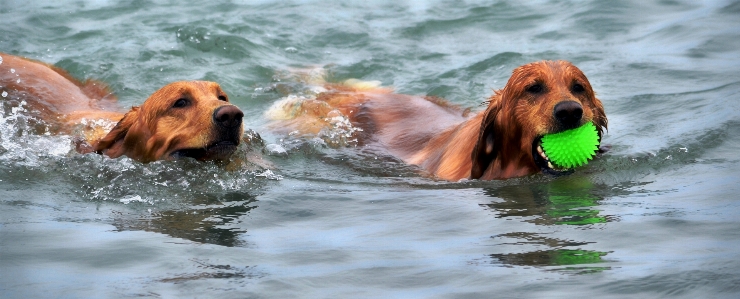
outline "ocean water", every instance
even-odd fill
[[[70,137],[36,134],[35,123],[5,101],[0,116],[0,298],[659,298],[738,298],[740,287],[740,1],[266,1],[0,1],[0,51],[44,61],[69,70],[77,79],[95,78],[111,85],[123,107],[138,105],[156,89],[174,80],[216,80],[245,113],[245,125],[263,140],[250,146],[267,161],[260,166],[227,171],[213,164],[188,161],[142,163],[74,153]],[[312,87],[291,76],[296,70],[318,70],[336,81],[355,78],[394,87],[400,93],[438,96],[475,111],[494,89],[502,88],[515,66],[543,59],[568,59],[585,72],[605,107],[610,124],[604,141],[612,150],[571,175],[556,178],[542,175],[499,181],[442,182],[422,175],[414,168],[353,146],[328,146],[342,136],[305,140],[270,133],[264,112],[278,100],[312,94]]]

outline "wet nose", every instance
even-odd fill
[[[559,103],[555,105],[554,110],[554,116],[558,123],[565,129],[577,127],[580,123],[582,117],[583,111],[582,106],[578,103],[574,101],[565,101]]]
[[[214,122],[220,126],[226,128],[231,128],[238,127],[241,125],[244,114],[240,109],[235,106],[231,105],[226,105],[218,108],[214,111],[213,118]]]

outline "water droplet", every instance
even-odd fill
[[[0,64],[2,64],[3,60],[2,56],[0,56]]]
[[[7,97],[8,94],[7,91],[3,91],[1,95],[2,95],[3,98]]]
[[[15,69],[11,68],[10,72],[11,70],[11,73],[15,73]]]
[[[285,51],[289,53],[294,53],[298,52],[297,48],[293,47],[289,47],[285,48]]]
[[[16,82],[19,83],[21,82],[20,78],[18,78]]]

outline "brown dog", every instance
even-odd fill
[[[119,112],[116,98],[109,91],[105,84],[91,80],[80,83],[63,70],[40,62],[0,53],[0,92],[2,99],[25,104],[31,113],[46,123],[52,133],[79,134],[83,140],[76,146],[79,152],[96,152],[114,158],[124,155],[142,162],[190,157],[200,160],[223,160],[229,158],[239,145],[243,131],[242,123],[243,113],[235,106],[230,104],[227,96],[217,83],[202,81],[184,81],[168,84],[154,93],[139,107],[134,107],[126,113]],[[118,123],[108,132],[101,123]]]
[[[276,103],[268,114],[275,118],[277,126],[306,134],[315,134],[329,125],[334,115],[342,115],[363,132],[358,136],[365,145],[382,148],[407,163],[419,166],[439,178],[455,181],[466,178],[487,180],[512,178],[543,172],[557,174],[567,170],[555,169],[545,156],[538,152],[542,136],[577,127],[588,122],[595,122],[600,137],[607,125],[607,119],[601,102],[597,99],[587,78],[578,68],[566,61],[541,61],[516,68],[505,87],[490,97],[487,109],[470,117],[468,113],[440,99],[394,94],[388,89],[326,84],[327,91],[319,94],[315,99]]]

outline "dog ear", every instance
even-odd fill
[[[126,147],[124,146],[124,142],[131,129],[135,124],[138,121],[139,107],[132,107],[108,134],[93,144],[93,151],[99,154],[105,154],[112,158],[116,158],[122,155],[126,154]]]
[[[492,99],[482,119],[480,130],[476,144],[472,153],[472,158],[471,179],[479,179],[494,160],[498,153],[500,145],[496,142],[497,128],[497,119],[500,108],[497,99]]]
[[[593,121],[596,126],[599,133],[599,136],[603,136],[603,131],[607,129],[608,122],[602,102],[598,98],[594,97],[593,99],[594,107],[594,114]]]

